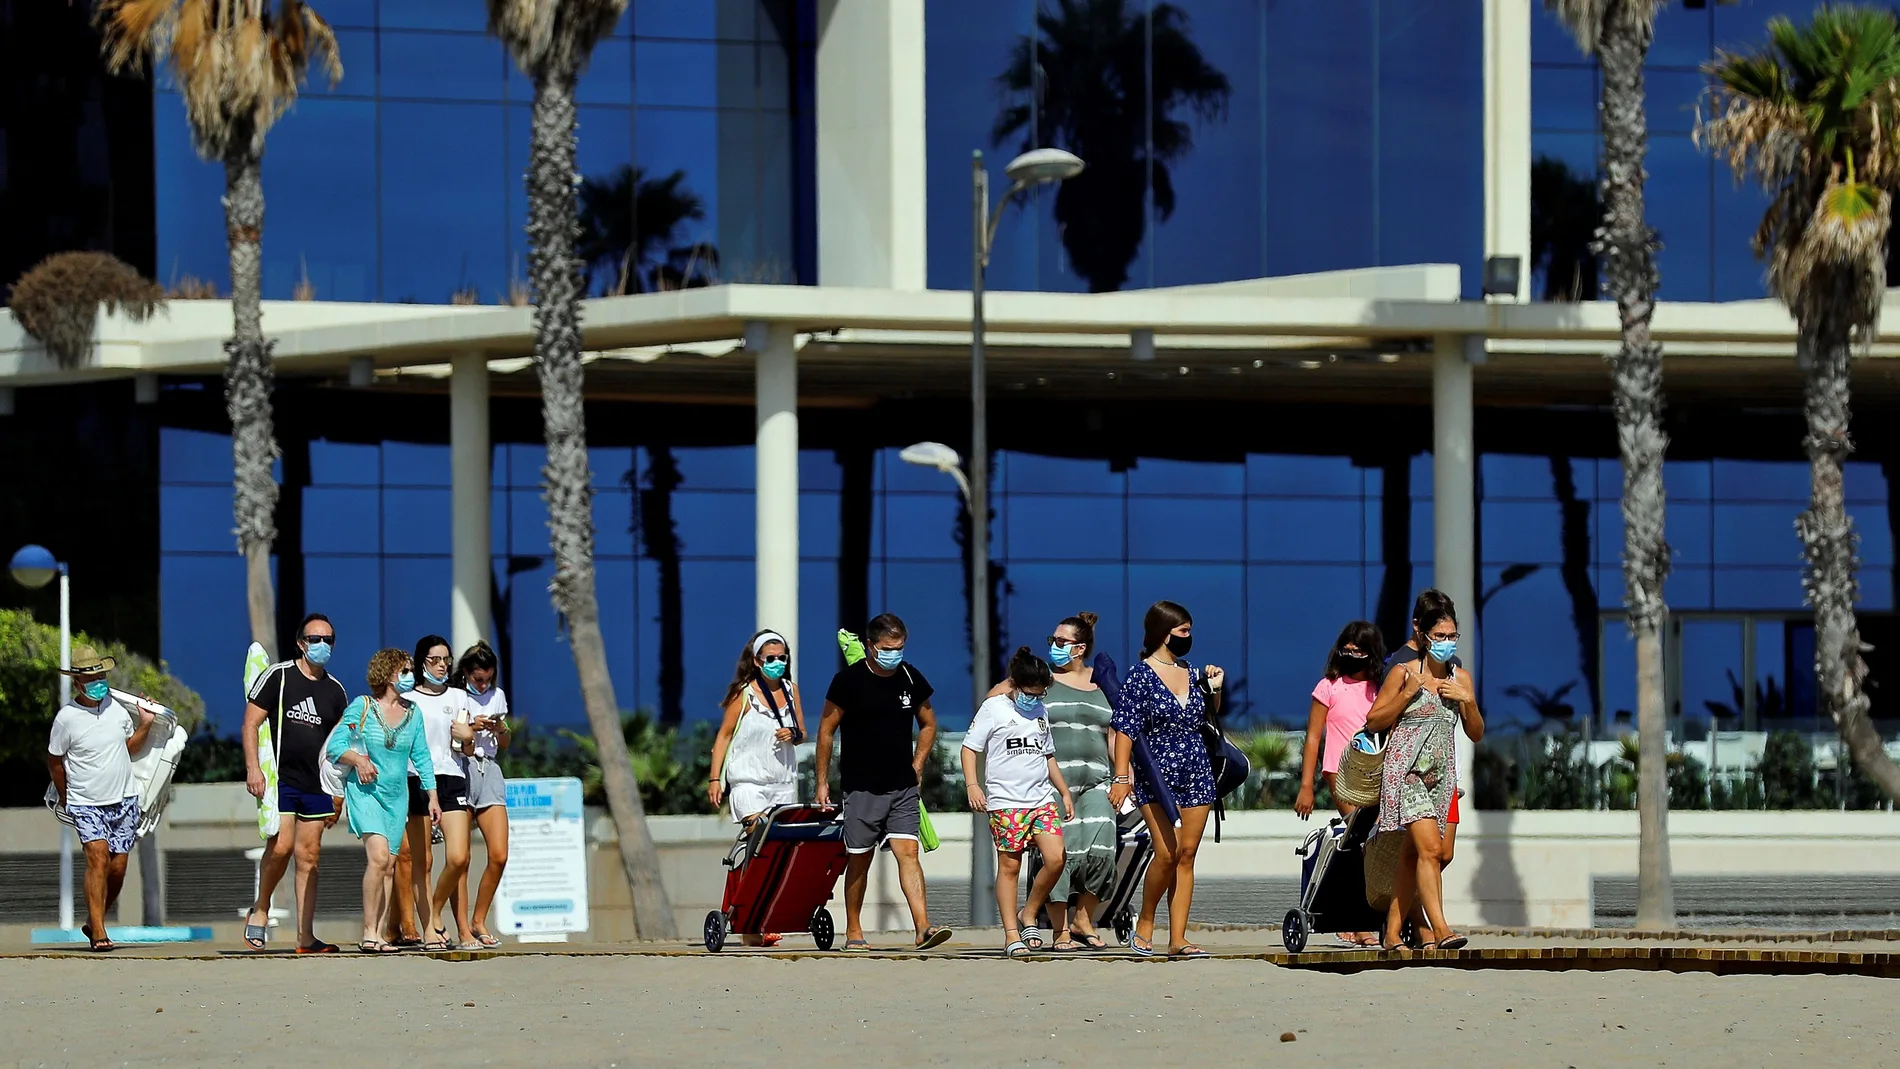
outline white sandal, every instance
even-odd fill
[[[1024,959],[1029,957],[1031,953],[1030,947],[1022,940],[1018,939],[1007,944],[1005,950],[1005,957],[1015,959]]]

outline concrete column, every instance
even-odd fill
[[[924,0],[819,0],[816,87],[816,143],[818,186],[819,284],[914,290],[925,289],[925,209]]]
[[[452,571],[451,640],[456,656],[489,633],[491,622],[490,593],[492,584],[490,502],[491,493],[488,367],[484,353],[466,353],[453,357],[451,383]]]
[[[1485,256],[1519,256],[1520,266],[1517,301],[1527,300],[1530,280],[1531,69],[1531,36],[1532,0],[1483,0],[1485,216]]]
[[[1473,430],[1473,356],[1482,359],[1482,337],[1446,335],[1434,338],[1433,365],[1433,458],[1434,586],[1451,597],[1457,609],[1460,634],[1459,658],[1473,674],[1479,672],[1478,595],[1475,531],[1475,454]],[[1474,748],[1468,739],[1461,739],[1455,749],[1460,782],[1471,797]]]
[[[799,497],[797,387],[797,357],[794,332],[788,327],[753,322],[747,326],[747,346],[755,360],[756,418],[755,429],[756,599],[757,627],[775,629],[792,643],[792,674],[797,676],[799,584]]]

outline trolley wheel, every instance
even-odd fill
[[[818,907],[811,919],[810,933],[818,951],[829,951],[833,948],[835,933],[833,918],[826,907]]]
[[[1285,916],[1282,929],[1283,942],[1287,950],[1292,953],[1300,953],[1305,949],[1311,929],[1309,919],[1298,909],[1291,909]]]
[[[723,947],[731,927],[723,912],[715,910],[708,913],[703,926],[704,945],[709,952],[719,952]]]
[[[1123,946],[1129,945],[1129,940],[1133,930],[1131,924],[1125,921],[1116,923],[1113,929],[1116,935],[1119,944]]]
[[[1417,949],[1422,947],[1423,941],[1420,936],[1416,922],[1408,916],[1402,922],[1400,935],[1401,943],[1408,948]]]

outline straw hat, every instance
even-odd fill
[[[101,675],[116,668],[116,660],[108,656],[101,656],[90,644],[72,647],[70,658],[72,667],[60,670],[62,674],[75,676],[88,675]]]

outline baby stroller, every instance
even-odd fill
[[[1153,847],[1144,821],[1138,810],[1122,816],[1118,822],[1116,874],[1111,894],[1101,901],[1093,921],[1098,929],[1112,930],[1121,944],[1126,945],[1133,926],[1133,918],[1148,868],[1153,858]],[[1024,883],[1032,882],[1041,866],[1039,853],[1031,851],[1026,853]],[[1046,910],[1038,920],[1045,926],[1049,925]]]
[[[1335,818],[1324,828],[1314,831],[1295,852],[1303,858],[1300,901],[1284,918],[1282,933],[1287,951],[1295,953],[1303,951],[1311,933],[1382,931],[1386,920],[1385,912],[1368,904],[1365,849],[1380,812],[1375,804],[1355,811],[1350,818]]]
[[[745,935],[808,931],[820,951],[830,950],[834,940],[834,919],[825,905],[846,865],[842,812],[805,805],[783,805],[772,808],[741,833],[723,863],[729,869],[721,909],[707,914],[704,924],[704,945],[709,952],[720,952],[731,932]]]

